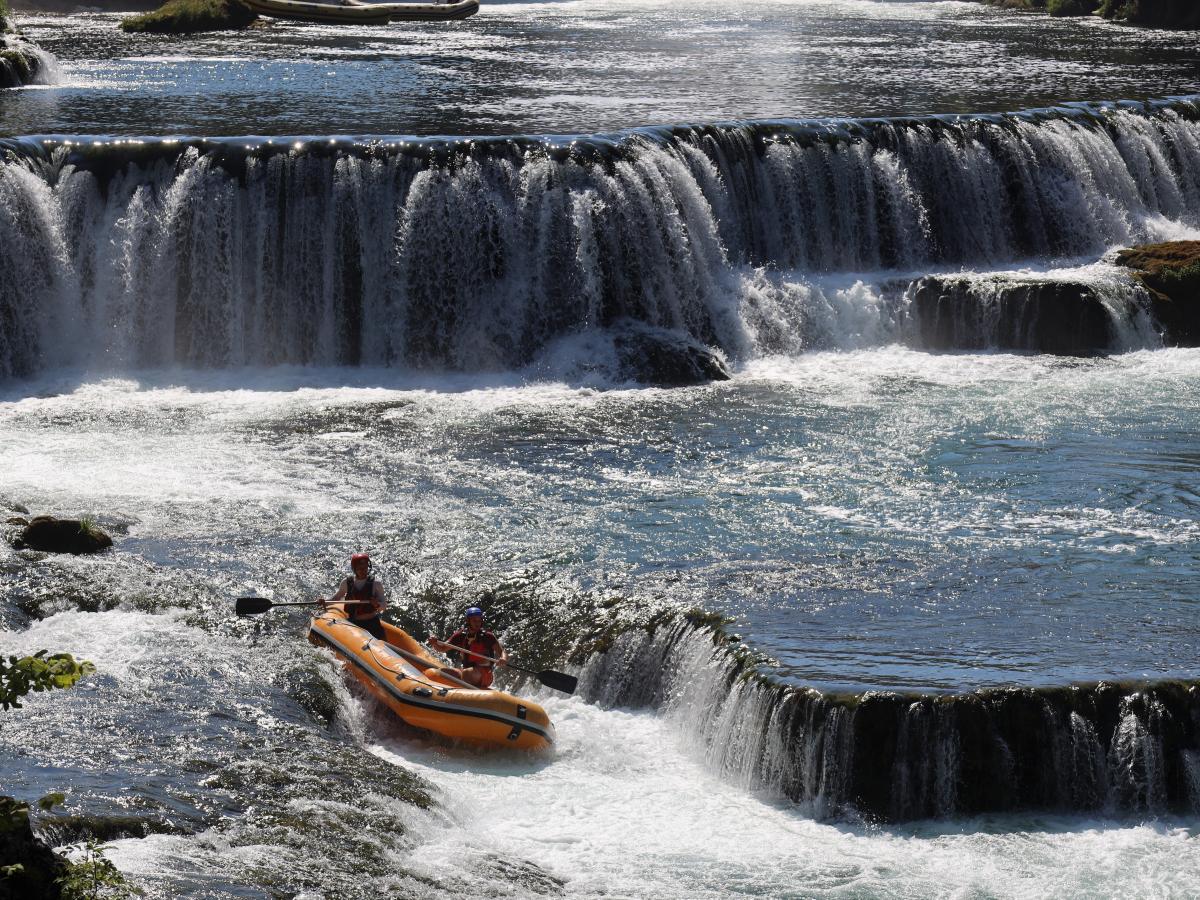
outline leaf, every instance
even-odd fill
[[[42,810],[48,812],[52,810],[54,806],[61,805],[65,802],[65,794],[60,792],[52,792],[44,796],[37,801],[38,807]]]

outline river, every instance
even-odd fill
[[[0,791],[30,797],[68,788],[68,810],[129,819],[110,855],[150,896],[981,897],[1188,897],[1200,893],[1200,620],[1197,616],[1200,350],[1166,347],[1110,252],[1141,240],[1200,239],[1200,73],[1193,35],[1020,15],[957,2],[583,3],[492,4],[463,24],[354,30],[292,24],[191,40],[121,36],[111,15],[28,16],[23,30],[60,59],[59,83],[9,92],[0,111],[0,506],[93,517],[116,536],[117,550],[96,558],[45,558],[0,546],[0,648],[68,650],[97,664],[89,681],[2,715]],[[253,591],[288,600],[328,592],[356,549],[370,550],[402,621],[433,629],[485,589],[510,649],[580,673],[578,697],[520,685],[549,709],[561,741],[548,757],[486,756],[403,731],[345,679],[330,656],[306,645],[299,611],[237,621],[230,598]],[[997,299],[1013,285],[1047,280],[1088,286],[1105,309],[1109,353],[1059,357],[998,345]],[[629,335],[716,347],[732,379],[673,390],[639,384],[620,348]],[[618,636],[608,653],[567,661],[582,610],[631,616],[697,609],[730,617],[728,646],[680,622]],[[928,274],[961,280],[973,302],[957,313],[958,350],[929,352],[913,283]],[[737,677],[748,653],[763,681]]]

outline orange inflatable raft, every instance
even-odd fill
[[[440,671],[443,665],[405,631],[384,622],[386,640],[380,640],[348,621],[342,605],[335,605],[312,619],[307,637],[317,646],[327,647],[343,660],[354,677],[407,724],[450,738],[478,744],[540,750],[550,747],[555,739],[554,728],[542,706],[498,690],[465,687]]]

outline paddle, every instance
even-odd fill
[[[276,603],[266,598],[254,596],[236,597],[235,606],[235,613],[239,616],[255,615],[266,612],[274,607],[291,606],[313,606],[318,605],[323,601],[312,601]]]
[[[470,656],[490,661],[535,676],[543,685],[568,694],[573,694],[577,686],[577,677],[561,672],[553,670],[535,671],[471,651]],[[449,647],[457,651],[462,650],[447,643],[447,642],[435,639],[437,644],[445,647]]]

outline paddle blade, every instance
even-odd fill
[[[245,616],[263,613],[269,610],[273,605],[269,599],[260,597],[238,597],[235,602],[235,611],[238,616]]]
[[[536,676],[543,685],[568,694],[573,694],[577,686],[577,678],[569,674],[552,670],[537,672]]]

